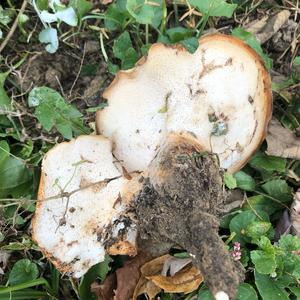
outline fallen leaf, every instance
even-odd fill
[[[291,229],[291,221],[288,208],[287,210],[286,208],[283,213],[276,226],[275,231],[275,235],[274,240],[277,241],[279,240],[281,236],[285,234],[289,234]]]
[[[140,268],[144,264],[152,258],[146,253],[141,252],[140,254],[129,261],[125,263],[125,265],[121,268],[117,269],[116,273],[117,281],[117,288],[115,292],[114,300],[121,300],[130,299],[133,294],[141,275]]]
[[[146,294],[150,300],[154,298],[160,291],[161,293],[161,288],[160,288],[151,281],[150,281],[146,278],[143,276],[141,276],[136,287],[134,291],[133,298],[133,300],[136,300],[139,295]]]
[[[171,293],[189,293],[197,289],[202,281],[203,281],[203,277],[200,272],[196,267],[192,266],[193,267],[187,267],[183,269],[177,273],[173,276],[165,276],[161,275],[147,276],[146,278],[152,281],[156,285],[162,289],[166,292]]]
[[[109,300],[113,299],[114,291],[115,288],[117,283],[116,278],[116,274],[114,273],[106,277],[106,278],[102,284],[100,284],[96,282],[92,283],[91,288],[91,292],[93,292],[97,297],[97,299],[102,300]]]
[[[0,275],[4,275],[6,273],[4,272],[7,266],[8,261],[10,257],[10,253],[8,253],[8,252],[4,250],[0,250]]]
[[[300,139],[295,136],[292,131],[283,127],[277,119],[272,119],[269,125],[268,129],[268,133],[266,138],[268,146],[266,153],[269,155],[277,156],[287,158],[300,159]]]
[[[136,300],[139,295],[146,294],[149,299],[153,299],[161,290],[171,293],[188,293],[197,289],[203,280],[203,277],[198,269],[192,265],[190,259],[175,258],[170,255],[164,255],[149,262],[142,266],[141,271],[142,275],[134,291],[133,300]],[[164,276],[168,274],[172,274],[172,276]]]
[[[262,44],[269,40],[288,20],[290,15],[291,14],[289,10],[283,10],[274,15],[269,16],[265,16],[259,20],[255,20],[251,22],[245,26],[245,30],[255,35],[258,41]]]

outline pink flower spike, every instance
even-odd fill
[[[236,242],[235,241],[233,251],[231,253],[234,260],[237,261],[241,259],[241,256],[240,243]]]

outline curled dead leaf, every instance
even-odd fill
[[[245,28],[248,31],[254,34],[259,42],[262,44],[269,40],[275,33],[279,31],[282,26],[288,21],[290,14],[291,14],[289,10],[283,10],[274,15],[266,16],[258,20],[255,20],[249,23]]]
[[[191,265],[191,259],[183,259],[175,258],[169,255],[164,255],[153,260],[145,264],[141,269],[142,275],[134,291],[133,300],[136,300],[139,295],[146,294],[151,300],[162,290],[171,293],[189,293],[197,289],[203,280],[203,277],[198,269]],[[165,276],[161,273],[167,274],[168,273],[173,274],[173,276]]]
[[[292,131],[283,127],[277,119],[272,119],[269,124],[267,137],[266,138],[268,147],[266,152],[268,155],[272,155],[287,158],[300,159],[300,139],[295,136]]]

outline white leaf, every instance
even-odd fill
[[[50,23],[56,22],[58,19],[56,15],[56,14],[49,13],[48,11],[44,10],[43,10],[40,15],[40,17],[43,22]]]
[[[58,11],[56,14],[56,17],[60,20],[66,23],[71,26],[76,26],[78,22],[78,19],[75,10],[71,7]]]
[[[46,48],[47,52],[51,53],[55,53],[57,51],[58,47],[58,43],[57,30],[52,28],[47,28],[40,32],[39,36],[39,40],[41,43],[45,43],[47,44]]]

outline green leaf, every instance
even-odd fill
[[[47,292],[43,291],[39,291],[32,289],[23,289],[20,291],[14,291],[10,293],[2,294],[1,295],[1,300],[19,300],[46,299],[50,296],[49,295]]]
[[[45,48],[47,52],[51,53],[55,53],[57,51],[59,43],[58,40],[57,34],[57,30],[53,28],[46,28],[39,33],[39,40],[42,44],[43,43],[47,44]]]
[[[300,56],[296,56],[293,61],[293,65],[298,66],[300,65]]]
[[[79,17],[81,18],[85,15],[92,9],[93,5],[89,1],[85,0],[71,0],[69,4],[76,12]]]
[[[180,40],[180,44],[182,44],[190,53],[194,53],[197,49],[199,45],[199,41],[198,39],[194,37],[189,37],[191,38],[187,38],[181,41]]]
[[[215,16],[219,17],[224,16],[229,18],[233,16],[232,15],[237,6],[236,4],[230,4],[223,0],[189,0],[189,2],[192,6],[197,8],[198,9],[204,14],[210,16]]]
[[[211,290],[206,289],[204,290],[200,290],[198,294],[198,298],[196,299],[201,300],[212,300],[214,299],[211,292],[209,291]]]
[[[276,264],[275,255],[274,253],[270,253],[260,250],[253,250],[255,251],[251,251],[250,255],[251,259],[254,264],[257,271],[258,272],[262,274],[270,274],[274,272],[276,268]]]
[[[27,167],[24,161],[18,158],[11,155],[7,143],[2,141],[0,145],[1,146],[0,151],[0,197],[6,197],[14,193],[19,188],[24,184],[26,184],[30,186],[28,182],[31,182],[33,173]]]
[[[286,251],[300,251],[300,237],[288,234],[281,236],[281,237],[278,243],[279,247],[280,247]]]
[[[49,131],[54,127],[67,139],[71,139],[74,135],[85,134],[89,133],[89,131],[83,124],[81,119],[82,115],[76,108],[69,104],[65,102],[63,98],[59,93],[52,89],[47,87],[36,87],[29,92],[28,103],[30,107],[35,107],[35,115],[44,128]]]
[[[264,235],[266,235],[269,230],[270,230],[272,226],[271,223],[263,221],[255,221],[253,222],[247,226],[246,230],[246,234],[253,239],[257,239]]]
[[[4,83],[6,79],[9,74],[9,72],[4,72],[6,73],[0,73],[0,109],[6,111],[11,109],[11,100],[8,96],[4,88]],[[1,115],[1,111],[0,113]]]
[[[260,274],[260,273],[256,271],[254,272],[255,278],[255,283],[260,294],[263,300],[289,300],[289,296],[287,292],[281,287],[276,283],[276,281],[267,275]]]
[[[10,285],[15,285],[27,282],[35,279],[39,276],[39,272],[36,264],[32,262],[28,259],[21,259],[15,263],[9,275],[8,282],[9,280]]]
[[[3,9],[1,5],[0,6],[0,24],[5,25],[3,26],[7,26],[10,23],[12,19],[11,18],[11,14],[9,9]]]
[[[190,29],[182,27],[175,27],[167,30],[166,33],[167,34],[169,38],[172,43],[176,43],[187,38],[191,37],[193,34],[193,33]]]
[[[138,59],[138,55],[134,48],[133,48],[129,33],[125,31],[114,41],[113,50],[114,55],[121,60],[122,64],[122,69],[127,69],[132,68]]]
[[[237,37],[243,40],[260,55],[267,69],[270,70],[272,67],[272,61],[263,51],[259,43],[253,34],[247,31],[242,28],[236,28],[232,31],[232,35]]]
[[[97,299],[96,295],[91,292],[90,287],[92,282],[99,278],[102,282],[106,277],[106,276],[110,269],[109,265],[112,260],[108,255],[106,255],[105,260],[102,262],[91,267],[87,273],[83,276],[79,285],[79,289],[78,289],[80,297],[81,300],[95,300]]]
[[[234,174],[234,179],[235,177],[237,187],[243,190],[250,191],[254,190],[255,188],[255,180],[249,175],[242,171],[240,171]]]
[[[230,230],[231,233],[235,232],[237,234],[236,235],[233,240],[235,242],[240,242],[241,244],[245,244],[245,242],[250,242],[250,238],[246,235],[246,230],[249,225],[254,221],[257,220],[257,216],[251,211],[244,211],[235,216],[230,222],[229,226]]]
[[[243,209],[247,210],[251,210],[252,209],[259,212],[262,211],[270,215],[271,214],[272,214],[276,211],[282,209],[282,205],[273,201],[273,200],[267,197],[265,197],[261,195],[259,195],[255,196],[249,197],[243,206]]]
[[[237,186],[237,182],[235,177],[231,174],[227,172],[225,172],[224,175],[224,182],[227,188],[231,189],[235,189]]]
[[[279,179],[273,179],[275,180],[271,180],[262,185],[261,187],[266,193],[275,198],[283,202],[286,202],[291,201],[292,198],[291,193],[291,189],[288,185],[285,180]]]
[[[126,8],[130,14],[136,21],[137,22],[141,24],[149,24],[155,27],[157,27],[160,25],[162,18],[163,11],[162,6],[162,0],[153,0],[148,2],[144,0],[127,0]]]
[[[42,11],[43,10],[47,10],[48,8],[48,0],[36,0],[36,2],[38,9]]]
[[[255,290],[250,284],[246,283],[241,283],[238,288],[237,295],[237,296],[236,300],[256,300],[258,299],[257,294]]]
[[[273,156],[269,156],[261,152],[259,152],[251,159],[250,164],[253,168],[260,170],[271,171],[275,171],[284,173],[286,170],[286,159],[278,157]]]
[[[125,26],[128,21],[131,17],[126,8],[126,0],[117,0],[117,1],[111,4],[108,8],[105,13],[105,18],[104,20],[105,28],[112,31],[117,30],[122,30]]]
[[[296,299],[300,299],[300,287],[289,287],[289,288],[293,294],[298,298]]]

